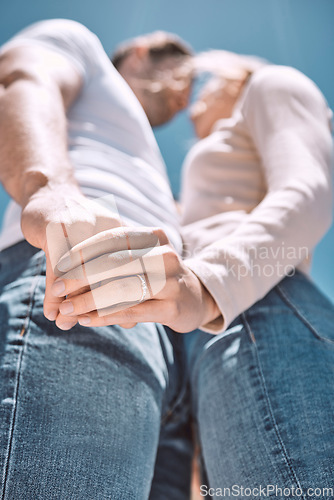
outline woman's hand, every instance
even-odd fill
[[[188,332],[216,318],[220,314],[215,301],[194,273],[184,265],[181,259],[169,243],[167,236],[162,229],[142,228],[117,228],[99,233],[72,248],[58,263],[58,271],[64,273],[53,285],[52,292],[58,297],[68,297],[60,305],[60,314],[55,322],[60,326],[63,321],[69,322],[72,316],[78,317],[79,324],[86,326],[98,326],[118,324],[132,328],[137,322],[156,322],[164,324],[179,332]]]

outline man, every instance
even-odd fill
[[[182,380],[178,363],[178,351],[161,325],[142,324],[130,331],[117,326],[86,330],[58,312],[60,301],[50,289],[55,280],[54,259],[62,254],[64,241],[70,247],[103,230],[121,225],[163,227],[174,247],[181,250],[176,214],[162,159],[150,126],[164,123],[185,107],[189,98],[191,78],[185,64],[191,53],[188,47],[176,37],[165,33],[157,33],[139,38],[120,49],[114,60],[120,74],[113,67],[96,36],[78,23],[65,20],[53,20],[35,24],[21,32],[3,47],[0,56],[0,147],[1,181],[13,200],[6,214],[1,240],[1,263],[2,269],[0,383],[1,396],[0,419],[2,486],[3,498],[47,499],[74,498],[144,499],[151,498],[183,498],[188,494],[174,474],[163,486],[159,480],[168,468],[160,459],[159,438],[163,441],[161,422],[171,419],[182,401]],[[114,195],[119,215],[109,209],[108,195]],[[156,462],[155,486],[151,487]],[[63,233],[56,239],[60,227]],[[89,199],[103,199],[92,203]],[[63,332],[72,328],[70,335]]]

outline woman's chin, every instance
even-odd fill
[[[195,135],[196,135],[198,139],[203,139],[209,135],[210,131],[210,129],[204,121],[204,120],[199,119],[195,118],[191,118],[191,120],[193,124]]]

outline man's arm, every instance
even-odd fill
[[[78,95],[81,87],[81,78],[77,70],[62,56],[43,48],[22,46],[10,49],[1,55],[0,62],[0,180],[11,197],[24,208],[35,193],[57,189],[60,183],[75,192],[78,188],[73,176],[73,169],[68,157],[66,123],[66,110]]]
[[[58,258],[70,247],[100,231],[119,225],[112,213],[97,204],[88,201],[81,192],[75,180],[71,163],[68,157],[66,111],[79,94],[82,83],[80,74],[70,60],[56,52],[31,45],[9,49],[0,56],[0,179],[10,196],[22,206],[21,226],[24,235],[29,243],[45,251],[47,259],[46,288],[44,304],[44,313],[51,321],[57,317],[60,299],[53,296],[50,289],[55,279],[53,269]],[[60,317],[57,326],[62,326]],[[73,318],[72,325],[77,322]]]

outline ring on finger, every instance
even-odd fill
[[[143,275],[137,274],[138,275],[134,275],[139,278],[141,282],[142,291],[142,295],[139,301],[139,303],[143,302],[147,296],[148,288],[146,281]]]

